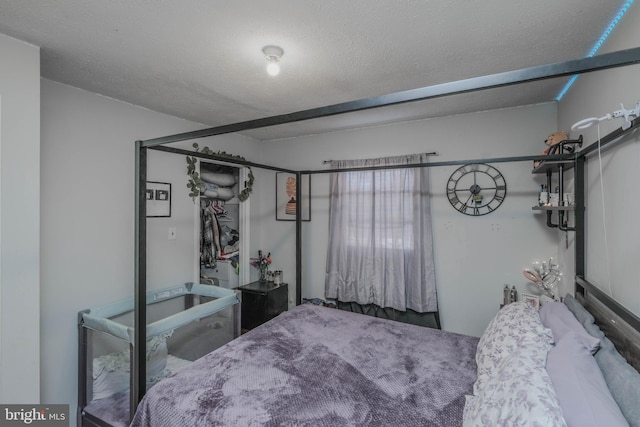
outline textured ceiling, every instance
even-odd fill
[[[218,0],[0,0],[0,32],[41,47],[42,77],[213,127],[328,105],[472,77],[585,57],[626,1],[622,0],[317,0],[226,1]],[[249,131],[244,134],[261,141],[361,126],[553,101],[567,79],[554,80],[438,99]],[[262,46],[275,43],[284,49],[281,74],[276,79],[266,74]]]

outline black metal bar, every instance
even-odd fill
[[[184,310],[187,310],[193,307],[194,307],[194,295],[192,294],[186,294],[184,300]]]
[[[561,210],[559,212],[559,220],[558,229],[565,232],[570,231],[575,231],[575,227],[572,227],[568,226],[568,219],[566,222],[564,218],[565,216],[565,212]]]
[[[552,228],[557,228],[559,224],[554,224],[552,220],[552,211],[547,211],[546,214],[546,223],[547,227]],[[548,195],[552,190],[551,191],[552,184],[552,171],[547,169],[546,174],[547,185],[547,189]]]
[[[579,59],[505,72],[440,84],[337,104],[290,113],[214,127],[206,129],[150,139],[143,141],[143,146],[148,147],[187,140],[243,131],[307,120],[410,102],[430,99],[535,81],[584,73],[640,63],[640,47]]]
[[[302,242],[301,238],[302,232],[301,230],[302,226],[302,206],[303,202],[302,195],[302,172],[296,172],[296,201],[297,199],[296,208],[296,305],[300,305],[302,302]]]
[[[558,168],[559,179],[558,190],[558,204],[564,203],[564,165],[559,163]],[[568,227],[568,217],[566,222],[565,219],[565,211],[561,210],[558,210],[558,226],[559,230],[567,232],[568,231],[575,231],[574,227]],[[564,148],[560,147],[561,151]]]
[[[558,168],[558,177],[559,181],[558,186],[558,198],[559,198],[558,202],[561,203],[563,202],[564,188],[564,165],[559,163]]]
[[[240,336],[242,332],[241,323],[241,316],[242,296],[242,292],[236,289],[235,292],[237,299],[238,297],[238,302],[232,306],[233,328],[233,335],[235,339]]]
[[[549,161],[573,159],[576,156],[572,154],[565,154],[543,155],[535,154],[537,155],[475,159],[434,162],[412,164],[377,166],[352,168],[309,170],[305,170],[299,171],[303,174],[320,174],[341,172],[369,170],[424,167],[450,166],[481,163],[498,163],[528,161]],[[281,172],[296,174],[298,171],[279,167],[252,162],[232,159],[220,156],[210,155],[179,148],[159,146],[148,147],[153,150],[198,157],[218,161],[241,165],[249,166]]]
[[[640,331],[640,318],[639,318],[597,287],[585,279],[584,277],[576,276],[576,284],[580,286],[588,292],[592,294],[601,302],[632,327],[636,330]]]
[[[308,170],[303,170],[299,171],[246,161],[231,159],[225,157],[205,154],[198,152],[173,147],[156,146],[148,148],[153,150],[185,155],[236,164],[295,174],[299,172],[303,174],[322,174],[354,171],[394,169],[402,168],[452,166],[482,163],[499,163],[529,161],[552,161],[573,159],[577,156],[573,154],[533,155],[476,159],[458,160],[397,165],[389,165],[351,168]]]
[[[574,178],[575,208],[575,213],[574,217],[575,239],[574,243],[575,249],[575,271],[576,275],[586,277],[585,264],[586,255],[585,250],[585,237],[586,233],[585,224],[585,167],[586,159],[583,155],[576,159]]]
[[[77,325],[78,331],[78,396],[77,419],[77,426],[82,426],[82,414],[87,403],[88,378],[87,373],[87,364],[89,347],[88,340],[88,332],[83,323],[83,314],[89,310],[85,310],[78,313],[78,321]],[[90,359],[93,360],[92,356]]]
[[[246,166],[251,166],[264,169],[295,174],[295,170],[288,169],[275,166],[268,165],[237,159],[230,158],[222,156],[206,154],[189,150],[172,147],[158,146],[152,146],[154,147],[149,147],[149,149],[177,154],[181,154],[210,160]]]
[[[146,194],[147,168],[147,150],[143,145],[142,141],[136,141],[135,166],[136,179],[135,186],[135,192],[137,200],[135,206],[135,256],[137,261],[135,266],[134,289],[134,348],[132,362],[132,384],[130,392],[130,414],[132,418],[138,405],[146,391],[146,315],[147,311],[146,302]]]
[[[575,145],[578,145],[578,147],[582,147],[583,143],[583,135],[581,134],[578,138],[573,140],[569,139],[570,140],[565,140],[559,143],[560,147],[559,153],[563,153],[566,151],[572,152],[572,153],[576,151]],[[565,148],[568,147],[570,148]]]

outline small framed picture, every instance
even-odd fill
[[[295,174],[285,173],[276,173],[276,221],[295,221],[296,217],[297,202],[296,197],[297,182]],[[302,221],[310,221],[311,217],[310,208],[310,175],[306,174],[301,177],[302,182],[301,187],[301,195],[302,199],[301,210]]]
[[[147,217],[171,217],[171,184],[167,183],[147,181],[146,196],[147,208]]]
[[[520,297],[520,300],[528,303],[537,310],[540,306],[539,302],[539,298],[538,296],[522,293]]]

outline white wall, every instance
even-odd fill
[[[47,403],[71,403],[71,415],[75,416],[77,365],[77,312],[133,296],[134,262],[134,141],[199,129],[203,126],[147,110],[47,80],[42,80],[42,107],[41,270],[41,401]],[[193,204],[187,193],[186,163],[183,156],[172,156],[165,153],[149,152],[148,179],[172,183],[172,217],[148,219],[149,233],[148,276],[149,288],[168,286],[193,280],[194,245],[193,224]],[[230,135],[197,141],[200,145],[241,155],[256,161],[257,144],[250,139]],[[177,228],[177,239],[169,242],[167,232],[169,226]],[[24,323],[28,316],[22,316],[11,327]],[[29,294],[20,291],[21,298]]]
[[[450,206],[445,193],[446,181],[457,166],[432,168],[430,173],[433,198],[432,211],[437,283],[443,329],[479,336],[498,309],[504,284],[515,285],[519,291],[531,291],[520,271],[534,260],[556,255],[557,231],[546,228],[546,217],[532,212],[543,177],[531,174],[532,165],[528,162],[494,164],[507,179],[508,195],[502,206],[491,214],[480,217],[470,217],[459,213]],[[556,104],[546,104],[391,125],[270,142],[264,153],[264,162],[301,169],[323,169],[322,159],[350,159],[435,151],[440,153],[433,161],[486,158],[538,154],[545,148],[544,140],[556,127]],[[312,221],[303,224],[303,297],[324,297],[324,283],[328,222],[328,174],[312,176]],[[262,241],[271,243],[268,249],[274,252],[274,259],[285,272],[287,282],[293,283],[295,271],[293,224],[274,222],[273,191],[262,199],[263,219],[272,221],[272,226],[262,228]]]
[[[0,147],[0,353],[0,403],[39,403],[40,293],[39,211],[40,177],[40,86],[39,49],[31,45],[0,35],[0,97],[2,101]]]
[[[640,205],[638,194],[638,183],[640,179],[640,138],[636,135],[617,147],[602,154],[602,164],[604,183],[604,214],[603,208],[598,155],[590,159],[588,164],[587,195],[587,253],[586,264],[587,278],[599,286],[636,314],[640,316],[640,293],[638,289],[637,268],[640,257],[640,224],[637,218]],[[640,66],[635,65],[582,75],[561,101],[559,107],[559,124],[561,129],[569,129],[573,123],[588,117],[601,117],[620,108],[620,103],[631,109],[640,99]],[[640,6],[634,3],[598,53],[604,53],[637,47],[640,39]],[[600,132],[603,136],[621,125],[622,119],[601,122]],[[581,132],[588,145],[598,140],[598,128],[594,126]]]

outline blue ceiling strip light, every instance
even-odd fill
[[[616,16],[609,25],[604,32],[600,38],[593,47],[587,56],[588,57],[593,57],[604,43],[621,19],[628,10],[634,0],[628,0],[620,10]],[[560,101],[577,79],[579,75],[574,75],[570,79],[565,86],[561,91],[556,98],[556,101]]]

